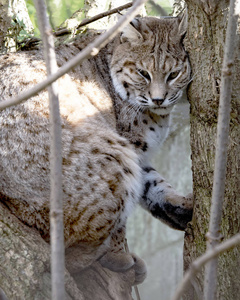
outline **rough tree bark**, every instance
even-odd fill
[[[8,1],[6,0],[0,0],[0,50],[3,50],[4,44],[4,40],[9,27],[11,22],[11,18],[9,16],[7,12],[8,8]]]
[[[194,190],[195,206],[192,224],[185,238],[185,247],[184,260],[186,269],[191,261],[205,252],[206,248],[206,234],[208,230],[213,178],[215,145],[219,98],[221,71],[229,2],[225,0],[219,1],[209,1],[187,0],[189,19],[188,42],[186,46],[190,56],[194,80],[190,86],[188,91],[191,107],[191,133],[192,163]],[[239,116],[240,110],[240,62],[239,57],[240,45],[238,40],[235,63],[235,75],[232,96],[232,103],[228,152],[227,173],[222,224],[222,234],[224,240],[239,232],[240,228],[240,188],[240,155],[240,120]],[[219,257],[218,286],[218,292],[217,299],[238,299],[240,290],[239,282],[240,274],[240,246]],[[185,296],[184,300],[202,299],[203,281],[203,273],[200,273],[192,283],[192,287]]]
[[[21,299],[28,300],[33,300],[51,299],[50,261],[50,246],[41,237],[38,231],[25,225],[9,212],[9,210],[0,203],[0,287],[4,292],[9,300]],[[125,274],[119,273],[115,273],[103,268],[96,262],[82,273],[80,278],[78,278],[81,283],[78,287],[75,281],[70,275],[68,271],[65,272],[66,300],[93,300],[91,299],[108,300],[116,299],[123,300],[131,300],[131,286],[135,277],[133,271],[126,272]]]

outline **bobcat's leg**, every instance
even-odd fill
[[[125,248],[125,226],[123,226],[115,231],[112,235],[110,244],[111,250],[107,252],[104,256],[102,256],[99,260],[102,266],[116,272],[123,272],[127,271],[131,268],[133,268],[135,272],[135,280],[134,285],[142,283],[146,277],[147,272],[145,262],[134,253],[126,253]]]
[[[141,206],[150,212],[154,217],[158,218],[171,227],[175,229],[182,230],[186,228],[187,224],[192,218],[192,211],[193,207],[192,194],[185,197],[178,194],[161,176],[157,171],[150,167],[143,169],[144,183],[144,190],[140,202]]]

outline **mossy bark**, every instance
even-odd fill
[[[211,8],[206,4],[200,4],[201,1],[187,0],[189,20],[189,27],[186,47],[191,60],[193,80],[188,90],[188,96],[190,101],[191,117],[191,137],[192,159],[193,184],[195,204],[193,220],[185,238],[185,248],[184,259],[185,269],[197,257],[204,253],[206,249],[206,234],[208,230],[214,169],[214,159],[217,123],[222,63],[224,50],[224,45],[227,23],[229,1],[210,1],[214,4]],[[236,52],[234,81],[232,95],[232,102],[229,143],[225,195],[221,232],[224,240],[239,232],[240,228],[240,154],[240,74],[240,62],[239,57],[240,49],[238,41]],[[240,291],[238,279],[240,278],[240,248],[236,248],[219,257],[218,282],[218,299],[224,299],[233,300],[238,299]],[[203,272],[193,282],[192,289],[186,294],[184,299],[197,299],[197,293],[201,295],[203,288]]]

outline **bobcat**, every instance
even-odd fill
[[[190,79],[190,64],[182,43],[186,30],[186,18],[161,18],[145,17],[134,19],[117,37],[101,50],[97,56],[86,60],[69,75],[63,77],[59,82],[60,106],[62,122],[63,190],[66,257],[66,265],[73,275],[96,260],[111,270],[119,272],[134,268],[136,273],[135,285],[142,282],[147,274],[144,262],[134,254],[124,253],[125,229],[127,218],[137,203],[153,215],[177,230],[184,230],[192,215],[192,198],[179,195],[158,173],[150,164],[149,159],[167,137],[170,124],[170,113]],[[1,201],[25,224],[37,228],[45,240],[49,242],[49,197],[50,193],[49,156],[49,117],[47,92],[45,91],[22,104],[0,111],[1,138],[0,143],[0,179]],[[17,94],[45,78],[46,72],[40,51],[31,51],[1,56],[0,77],[1,100]],[[94,37],[78,38],[70,44],[61,45],[56,49],[59,65],[63,64],[80,51]]]

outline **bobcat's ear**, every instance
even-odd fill
[[[122,32],[120,39],[122,43],[129,41],[131,43],[137,44],[142,42],[143,40],[143,38],[141,34],[137,29],[138,25],[139,22],[137,18],[136,18],[125,27]]]
[[[185,36],[187,31],[188,25],[188,16],[187,9],[185,9],[185,11],[181,14],[183,15],[178,16],[180,22],[179,23],[178,29],[178,33],[181,38],[181,41]]]

